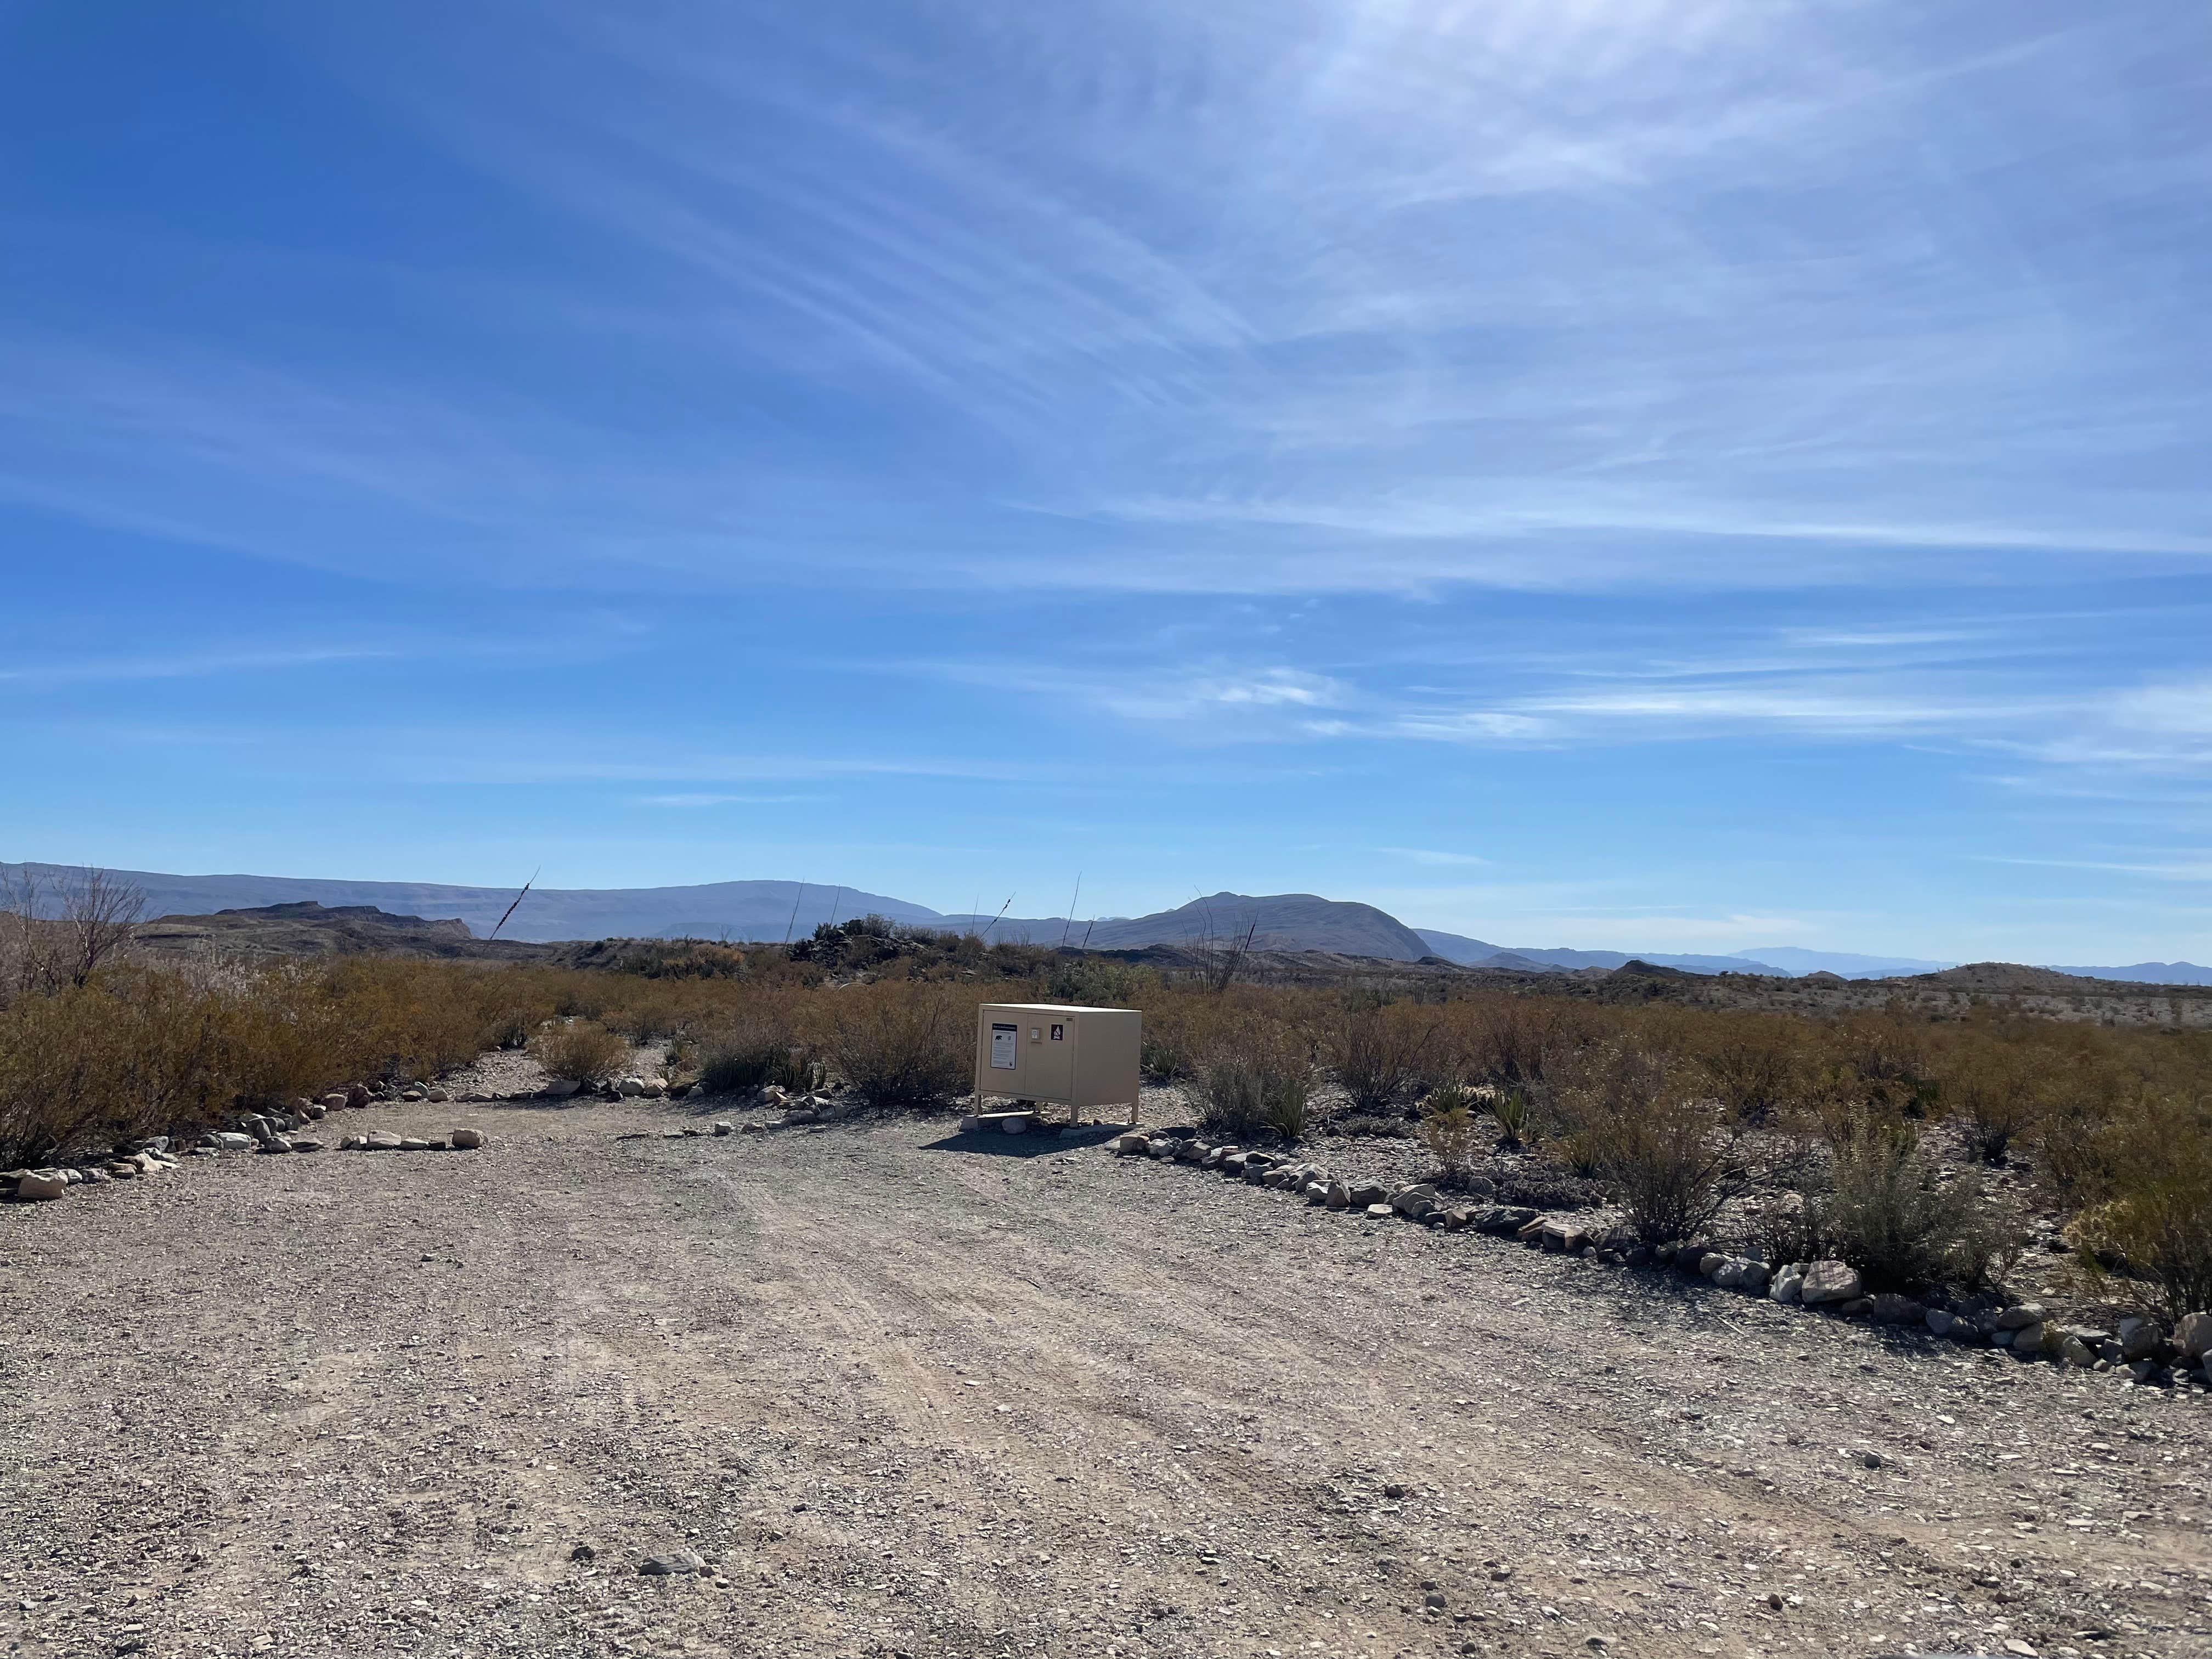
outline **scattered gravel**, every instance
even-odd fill
[[[578,1101],[470,1106],[488,1144],[465,1157],[205,1157],[168,1176],[1,1209],[0,1638],[24,1655],[1101,1655],[1999,1654],[2203,1655],[2212,1622],[2207,1401],[1821,1318],[1686,1279],[1313,1207],[1294,1196],[1109,1155],[1092,1135],[958,1136],[952,1119],[864,1120],[714,1136],[765,1115],[728,1101]],[[455,1106],[426,1103],[345,1113],[346,1125],[426,1139],[457,1121]]]

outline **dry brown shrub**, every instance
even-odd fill
[[[1195,1067],[1202,1127],[1212,1135],[1241,1139],[1269,1131],[1292,1141],[1307,1133],[1316,1071],[1313,1040],[1301,1025],[1275,1017],[1261,1005],[1249,1003],[1230,1011],[1210,1034]]]
[[[1439,1009],[1438,1018],[1445,1067],[1450,1075],[1502,1086],[1525,1085],[1540,1081],[1551,1057],[1569,1051],[1588,1035],[1592,1022],[1589,1011],[1559,998],[1495,992],[1456,998]]]
[[[1437,1011],[1416,1003],[1402,1002],[1382,1005],[1356,1002],[1340,1010],[1322,1028],[1322,1059],[1361,1113],[1389,1111],[1436,1079],[1444,1054]]]
[[[594,1021],[579,1019],[564,1022],[538,1032],[530,1044],[532,1055],[551,1077],[589,1085],[603,1080],[620,1070],[630,1056],[630,1046],[623,1038]]]
[[[2167,1098],[2141,1099],[2102,1130],[2103,1199],[2077,1218],[2072,1231],[2084,1248],[2083,1267],[2110,1291],[2128,1297],[2171,1318],[2212,1308],[2212,1106]],[[2101,1267],[2100,1256],[2124,1263],[2118,1275]]]
[[[827,1053],[844,1080],[870,1105],[924,1105],[957,1097],[972,1087],[976,1009],[981,1000],[972,989],[948,984],[908,981],[853,985],[829,994]]]
[[[1695,1089],[1680,1058],[1626,1038],[1589,1046],[1552,1062],[1547,1085],[1549,1108],[1590,1173],[1604,1179],[1638,1237],[1651,1243],[1693,1237],[1710,1226],[1724,1205],[1748,1185],[1749,1170],[1741,1154],[1737,1119],[1730,1109]]]

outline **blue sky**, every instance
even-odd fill
[[[0,793],[0,856],[173,870],[593,886],[775,876],[851,884],[951,909],[1013,908],[1137,913],[1218,890],[1318,891],[1504,943],[1718,951],[1778,944],[2060,962],[2212,957],[2212,12],[2179,5],[1645,3],[714,4],[19,5],[0,13],[0,714],[16,786]]]

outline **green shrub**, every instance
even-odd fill
[[[1509,1085],[1494,1090],[1489,1103],[1489,1112],[1498,1127],[1500,1145],[1515,1150],[1525,1145],[1532,1132],[1534,1117],[1534,1103],[1528,1093],[1522,1088]]]
[[[1988,1201],[1978,1177],[1971,1172],[1945,1185],[1910,1133],[1890,1124],[1866,1122],[1833,1147],[1827,1191],[1806,1195],[1807,1207],[1814,1212],[1808,1227],[1826,1239],[1834,1255],[1860,1270],[1869,1290],[1909,1291],[1951,1283],[1974,1288],[2000,1275],[2017,1248],[2018,1219],[2008,1207]]]
[[[1472,1091],[1458,1085],[1449,1085],[1432,1091],[1423,1103],[1418,1133],[1424,1146],[1437,1160],[1442,1179],[1455,1185],[1466,1180],[1480,1154],[1481,1129],[1475,1109],[1477,1098]]]

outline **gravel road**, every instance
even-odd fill
[[[1345,1218],[1183,1168],[1113,1158],[1096,1141],[956,1136],[951,1118],[673,1139],[693,1103],[381,1107],[332,1127],[486,1130],[483,1152],[202,1158],[173,1174],[0,1212],[0,1637],[11,1654],[1490,1655],[2212,1654],[2207,1401],[1844,1325],[1669,1278],[1540,1255],[1504,1241]],[[704,1571],[644,1577],[640,1562],[686,1550]]]

